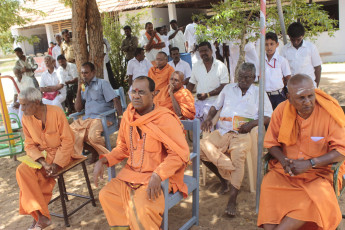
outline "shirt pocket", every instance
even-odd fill
[[[309,154],[312,157],[317,157],[322,155],[326,153],[328,148],[327,145],[326,138],[323,137],[322,139],[316,138],[318,137],[313,137],[313,140],[311,137],[309,140]]]
[[[47,133],[45,134],[46,144],[47,142],[47,147],[54,148],[56,148],[60,146],[61,144],[60,136],[58,132],[50,132],[52,133]]]

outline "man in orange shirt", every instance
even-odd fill
[[[23,130],[25,137],[25,150],[28,156],[34,161],[38,162],[42,165],[41,169],[32,168],[28,165],[24,163],[20,164],[17,169],[16,174],[17,181],[20,189],[19,212],[24,215],[30,215],[35,219],[29,230],[43,229],[51,224],[51,219],[48,208],[48,204],[52,196],[52,191],[56,182],[52,176],[57,172],[59,168],[62,168],[69,164],[72,158],[78,158],[83,156],[75,156],[73,147],[74,143],[74,135],[70,127],[63,111],[57,106],[45,105],[42,102],[42,97],[41,92],[37,89],[30,87],[20,92],[19,96],[19,100],[24,115],[22,119],[23,126]],[[45,158],[42,151],[46,151],[47,154]]]
[[[169,85],[169,81],[171,74],[175,71],[173,67],[168,64],[168,57],[166,53],[161,51],[157,54],[156,59],[156,61],[157,67],[153,66],[150,69],[148,73],[148,77],[152,78],[154,81],[156,86],[155,90],[160,90],[164,87],[168,85]]]
[[[264,177],[261,188],[260,206],[257,225],[267,230],[276,229],[322,229],[327,230],[336,229],[341,220],[342,216],[332,184],[333,180],[333,175],[330,164],[345,160],[345,117],[341,108],[336,100],[322,91],[314,88],[313,82],[309,76],[299,74],[292,77],[288,83],[288,100],[278,105],[272,116],[265,138],[264,144],[274,158],[270,163],[270,170]],[[338,182],[344,173],[344,163],[340,169]]]
[[[193,120],[195,116],[195,111],[194,98],[191,92],[183,87],[184,79],[184,74],[179,71],[175,71],[171,76],[169,85],[163,88],[154,99],[154,104],[157,106],[162,106],[167,108],[174,112],[178,117],[182,120],[188,119]]]
[[[173,192],[180,191],[187,197],[188,188],[183,181],[183,174],[189,160],[189,149],[183,131],[182,125],[177,116],[165,107],[155,107],[153,103],[153,98],[155,94],[155,85],[153,80],[143,76],[135,79],[133,83],[133,88],[130,93],[132,97],[132,102],[124,113],[120,128],[116,147],[110,153],[102,155],[100,160],[96,164],[94,170],[94,175],[95,185],[98,186],[98,178],[103,176],[104,165],[112,166],[127,158],[127,163],[118,175],[113,179],[100,191],[99,198],[109,224],[113,229],[159,229],[162,222],[162,216],[164,209],[164,196],[161,189],[161,181],[169,178],[170,187]]]

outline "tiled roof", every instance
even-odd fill
[[[23,12],[20,16],[31,18],[31,21],[23,27],[35,26],[34,25],[46,24],[59,21],[67,20],[72,18],[72,12],[71,8],[65,6],[61,1],[57,0],[36,0],[35,2],[29,1],[26,2],[25,7],[42,11],[47,14],[44,16],[36,15],[31,13],[27,13]],[[100,12],[104,12],[121,11],[140,8],[150,6],[165,5],[171,3],[185,2],[187,0],[162,0],[158,1],[152,0],[153,1],[135,0],[99,0],[95,0],[97,1]]]

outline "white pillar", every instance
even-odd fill
[[[338,4],[339,14],[339,30],[345,30],[345,1],[340,1],[338,2],[339,6]]]
[[[49,43],[52,42],[56,42],[55,39],[53,31],[53,28],[51,24],[45,24],[46,33],[48,42],[48,47],[49,45]]]
[[[176,5],[174,4],[168,4],[168,10],[169,18],[169,22],[174,19],[177,20],[176,7]]]

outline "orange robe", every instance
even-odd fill
[[[181,120],[185,120],[188,119],[193,120],[195,116],[195,111],[194,98],[191,92],[185,88],[181,87],[178,91],[174,93],[174,96],[180,107],[182,115]],[[172,100],[168,92],[169,86],[170,85],[166,85],[154,98],[154,103],[156,106],[160,106],[165,107],[169,109],[173,112],[175,112],[173,108]]]
[[[130,226],[130,229],[159,229],[161,224],[164,207],[164,198],[163,192],[157,200],[148,200],[146,190],[150,179],[153,172],[157,173],[162,180],[169,178],[170,188],[173,192],[181,191],[186,198],[189,189],[183,181],[184,171],[189,160],[189,149],[183,131],[182,125],[176,115],[169,110],[163,107],[157,107],[150,113],[140,116],[130,104],[123,116],[117,140],[117,146],[108,154],[100,155],[107,158],[110,167],[128,158],[127,163],[117,176],[117,178],[112,179],[101,191],[99,197],[102,206],[110,226],[114,227],[123,226]],[[137,128],[142,129],[142,138],[140,138]],[[131,146],[130,133],[132,133],[132,151]],[[136,189],[132,189],[133,186],[141,186]],[[130,130],[132,126],[132,132]]]
[[[279,224],[285,216],[296,219],[308,222],[303,228],[303,230],[312,229],[322,229],[326,230],[335,229],[340,223],[342,216],[332,184],[333,178],[333,174],[331,170],[331,165],[312,169],[304,173],[292,177],[284,172],[281,164],[276,160],[270,160],[270,170],[263,179],[261,189],[260,206],[257,225],[262,227],[263,224]],[[290,125],[291,126],[295,125],[295,134],[297,137],[295,142],[286,144],[278,141],[279,131],[285,131],[280,128],[282,124],[284,110],[285,106],[290,106],[288,100],[280,104],[273,113],[268,130],[265,137],[264,146],[267,148],[278,146],[282,148],[284,154],[291,159],[308,159],[321,156],[334,149],[345,156],[345,129],[337,123],[327,111],[316,101],[314,110],[310,117],[305,120],[297,115]],[[339,176],[341,177],[344,173],[344,165],[340,169]]]
[[[47,117],[45,129],[42,129],[42,122],[33,116],[23,116],[22,122],[23,126],[23,130],[25,137],[25,150],[28,156],[30,156],[35,161],[42,157],[42,151],[46,149],[47,155],[46,162],[50,164],[54,163],[62,167],[67,166],[70,162],[72,157],[75,157],[73,148],[74,142],[74,135],[70,127],[63,111],[57,106],[46,105],[47,107]],[[43,215],[51,219],[48,208],[48,204],[52,196],[52,191],[56,182],[55,179],[49,177],[45,177],[45,172],[43,168],[39,169],[33,169],[23,163],[18,166],[16,173],[16,177],[20,190],[20,202],[19,213],[25,215],[29,214],[33,216],[37,222],[38,216],[35,211],[40,211],[42,215]]]
[[[174,68],[172,67],[168,64],[166,64],[166,66],[162,69],[157,68],[159,67],[151,67],[148,73],[148,77],[149,77],[154,80],[155,84],[155,90],[161,90],[166,86],[169,84],[169,80],[173,72],[175,72]]]

